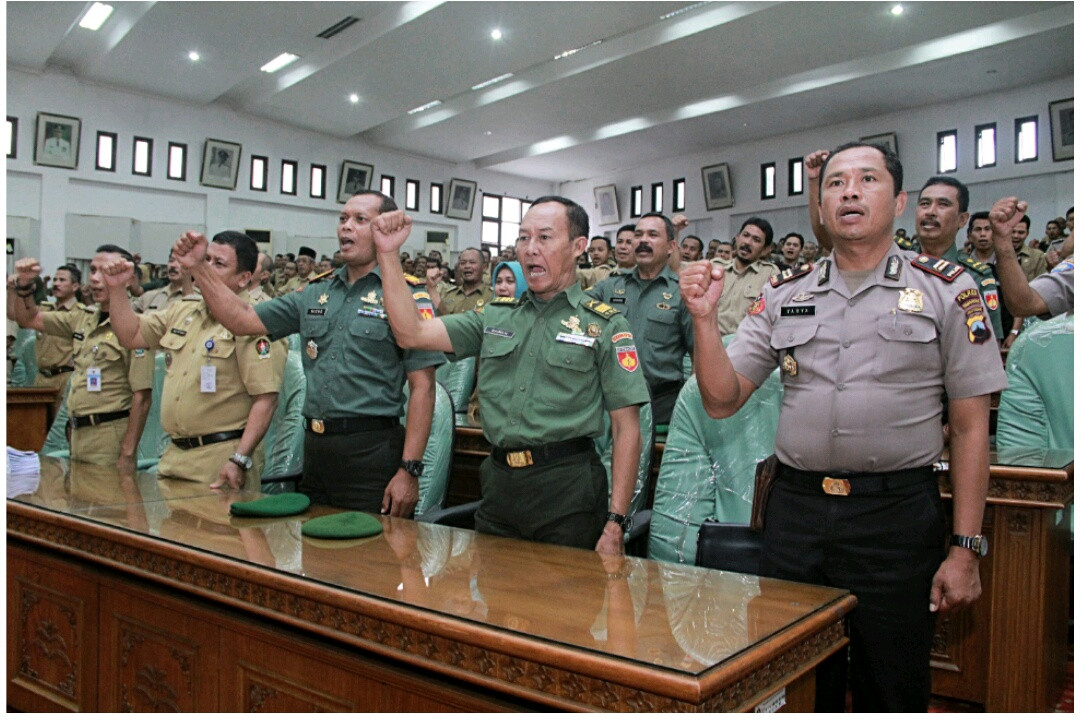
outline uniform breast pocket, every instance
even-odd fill
[[[358,315],[349,324],[349,331],[352,336],[358,339],[369,341],[382,341],[387,339],[390,334],[389,324],[386,320]]]
[[[880,381],[896,383],[910,382],[940,373],[941,361],[937,327],[933,320],[924,316],[912,314],[890,313],[879,319],[877,325],[877,335],[882,340],[880,352],[875,354],[874,378]]]
[[[484,334],[479,356],[478,371],[478,387],[483,388],[485,393],[501,394],[512,382],[515,371],[515,352],[521,340],[517,337],[506,338],[491,334]]]
[[[166,354],[166,358],[171,362],[166,364],[168,374],[172,369],[171,358],[177,354],[189,341],[189,336],[180,336],[167,331],[160,339],[159,344]]]
[[[599,376],[593,370],[597,368],[595,360],[596,349],[567,343],[556,342],[548,346],[545,352],[545,361],[548,367],[542,381],[543,394],[539,395],[539,401],[545,405],[557,408],[567,408],[580,405],[583,396],[599,383]]]
[[[312,317],[304,316],[301,318],[300,331],[303,339],[317,339],[326,335],[329,329],[329,319],[322,317]]]
[[[207,357],[215,359],[227,359],[235,355],[236,345],[235,337],[226,339],[217,338],[213,339],[213,347],[207,351]]]
[[[810,342],[817,336],[818,324],[801,320],[797,322],[790,320],[786,323],[777,324],[773,329],[770,340],[770,346],[776,352],[781,364],[781,379],[785,385],[799,385],[808,383],[814,372],[816,345]],[[784,368],[785,359],[789,354],[795,365]]]
[[[677,333],[676,326],[676,317],[674,309],[664,310],[653,308],[648,311],[646,315],[647,322],[645,335],[648,340],[657,344],[668,343]]]

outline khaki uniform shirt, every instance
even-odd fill
[[[495,445],[508,448],[526,448],[579,437],[595,437],[603,431],[603,412],[645,403],[649,396],[632,332],[626,318],[609,305],[588,298],[576,283],[548,302],[537,300],[530,289],[519,299],[497,298],[478,312],[453,315],[442,318],[457,357],[478,356],[478,392],[485,437]]]
[[[306,277],[295,276],[284,285],[279,295],[282,295],[296,291],[307,285],[318,273],[314,270]]]
[[[166,308],[173,303],[182,299],[184,295],[181,287],[174,290],[170,284],[145,293],[141,296],[132,300],[132,307],[138,313],[143,313],[161,310]]]
[[[657,277],[647,281],[641,279],[639,271],[635,268],[632,273],[610,277],[597,284],[585,294],[617,309],[625,316],[637,341],[639,356],[646,379],[650,387],[666,382],[683,382],[683,357],[693,349],[692,320],[684,304],[680,293],[678,275],[665,265]]]
[[[952,282],[916,267],[912,262],[920,255],[893,246],[855,293],[850,291],[829,257],[816,263],[810,272],[764,288],[763,298],[740,325],[728,350],[734,369],[759,387],[779,364],[784,393],[776,441],[778,459],[799,470],[830,472],[888,472],[931,465],[939,460],[943,449],[942,392],[955,399],[985,395],[1006,387],[1005,375],[981,299],[972,278],[957,265],[922,256],[954,278]]]
[[[246,291],[249,302],[252,306],[274,298],[275,295],[268,293],[266,288],[266,284],[262,285]]]
[[[296,293],[290,293],[256,305],[253,309],[275,340],[299,332],[306,382],[306,393],[303,412],[306,417],[320,419],[365,416],[400,417],[403,411],[406,373],[442,364],[445,360],[443,353],[402,349],[396,343],[382,303],[381,270],[377,267],[350,285],[347,280],[347,267],[340,268]],[[434,318],[434,312],[426,288],[421,284],[411,286],[421,317]]]
[[[205,302],[200,296],[190,295],[165,310],[148,314],[140,320],[140,334],[151,348],[159,347],[165,352],[166,374],[162,390],[161,409],[161,428],[172,437],[191,437],[245,428],[253,396],[278,392],[281,386],[287,352],[282,343],[271,344],[266,336],[235,336],[213,318]],[[205,390],[202,384],[204,366],[214,368],[213,391]]]
[[[711,261],[725,268],[724,287],[717,310],[717,320],[721,335],[733,333],[761,293],[763,285],[774,275],[780,272],[776,266],[765,260],[759,259],[749,265],[744,272],[740,273],[734,268],[734,261],[725,261],[717,260]]]
[[[1045,255],[1042,251],[1023,245],[1020,251],[1015,253],[1029,283],[1036,277],[1047,271],[1047,264]]]
[[[38,332],[36,335],[35,348],[38,370],[72,365],[73,347],[73,340],[71,335],[61,336]],[[39,309],[43,312],[53,312],[64,313],[72,311],[78,304],[73,296],[67,302],[60,306],[47,302],[40,305]]]
[[[441,301],[437,311],[439,315],[443,316],[471,311],[480,308],[485,304],[491,301],[494,296],[493,288],[489,285],[482,284],[469,292],[464,291],[463,287],[459,285],[454,286],[441,294]]]
[[[67,399],[68,411],[71,417],[130,410],[133,392],[153,388],[154,355],[143,350],[130,350],[122,347],[112,330],[109,319],[101,321],[99,309],[78,304],[71,312],[43,312],[44,329],[47,334],[71,338],[73,342],[73,363],[75,370],[71,376]],[[99,368],[101,375],[100,391],[89,391],[87,387],[87,371],[91,368]]]

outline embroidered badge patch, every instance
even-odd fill
[[[620,367],[629,372],[633,372],[638,368],[639,364],[636,348],[636,346],[621,346],[615,348],[617,357]]]
[[[256,350],[259,358],[265,358],[269,357],[270,351],[270,343],[267,338],[260,338],[256,343]]]

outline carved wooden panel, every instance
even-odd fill
[[[8,602],[7,640],[8,648],[8,705],[26,711],[93,711],[96,695],[96,637],[97,597],[95,584],[87,577],[76,572],[74,567],[53,560],[46,556],[9,547],[7,572]]]
[[[102,677],[100,707],[102,711],[142,712],[192,712],[217,710],[217,661],[218,629],[206,617],[205,608],[180,602],[126,585],[103,586],[101,592],[102,607],[100,656]]]

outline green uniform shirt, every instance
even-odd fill
[[[650,387],[666,382],[683,382],[683,356],[691,352],[693,344],[692,321],[680,295],[678,275],[665,265],[657,278],[643,281],[637,268],[628,274],[610,276],[586,291],[586,295],[617,308],[626,318],[639,344],[639,356],[646,379]]]
[[[521,299],[497,298],[477,312],[442,317],[457,357],[478,356],[478,394],[485,435],[493,444],[507,448],[526,448],[579,437],[595,437],[603,431],[603,412],[648,402],[649,397],[629,323],[615,308],[587,297],[576,283],[548,302],[540,301],[528,290]]]
[[[446,360],[442,353],[404,350],[396,344],[382,302],[381,274],[377,267],[350,286],[347,281],[347,268],[343,267],[322,280],[307,284],[302,290],[260,303],[253,308],[274,340],[299,332],[307,389],[303,412],[306,417],[319,419],[364,416],[400,417],[404,407],[405,373],[439,365]],[[431,318],[434,314],[429,296],[423,286],[413,286],[413,294],[422,317]]]
[[[1004,333],[1001,320],[1000,299],[997,280],[993,270],[990,266],[977,260],[962,252],[953,244],[940,258],[961,265],[967,273],[975,282],[992,323],[997,342],[1000,344],[1004,337]],[[903,249],[921,252],[920,244],[916,241],[909,241],[905,240],[897,244]]]

